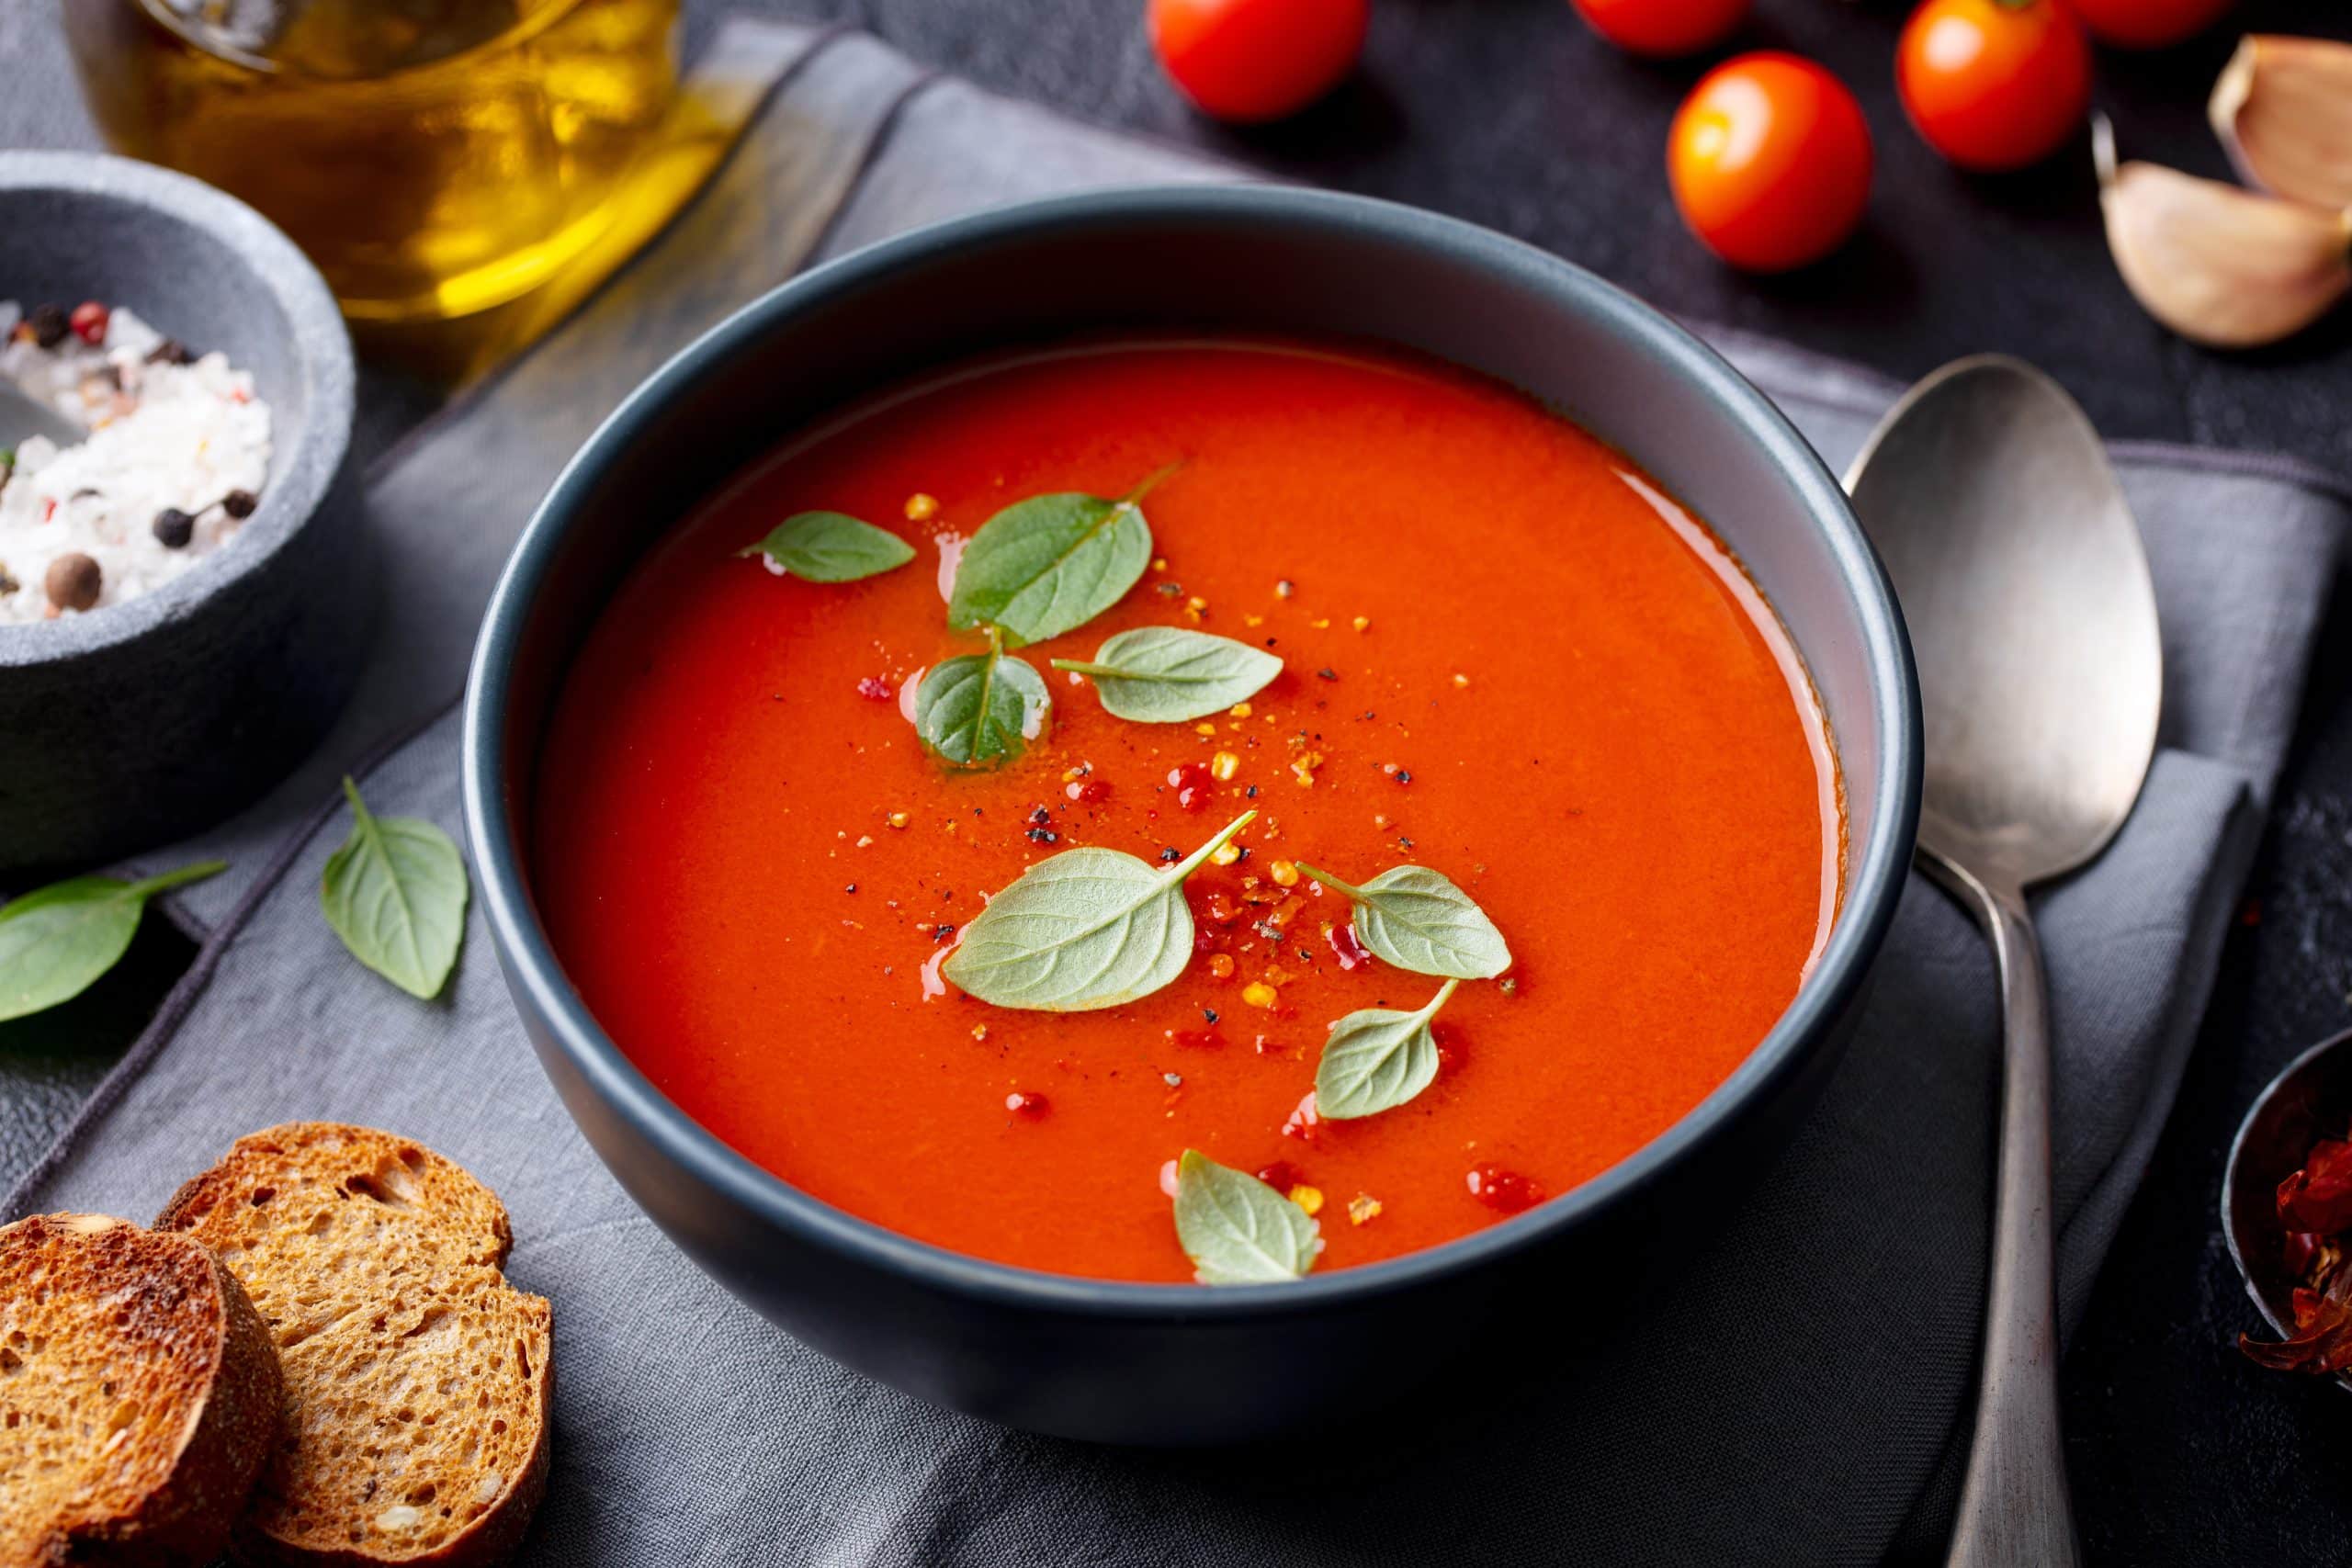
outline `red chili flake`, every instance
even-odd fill
[[[1330,929],[1325,935],[1342,970],[1351,971],[1374,964],[1373,956],[1361,942],[1351,920]]]
[[[1432,1024],[1430,1032],[1436,1047],[1441,1074],[1451,1073],[1460,1066],[1464,1058],[1464,1044],[1459,1029],[1450,1022],[1440,1021]]]
[[[1073,802],[1088,805],[1099,805],[1106,803],[1114,796],[1114,787],[1109,781],[1091,778],[1070,783],[1065,786],[1066,798]]]
[[[2318,1317],[2324,1300],[2322,1292],[2306,1286],[2297,1286],[2292,1290],[2290,1297],[2292,1319],[2298,1329],[2308,1328]]]
[[[1248,912],[1247,906],[1237,902],[1226,892],[1220,889],[1209,892],[1204,900],[1204,907],[1196,911],[1202,918],[1220,926],[1230,926]]]
[[[865,677],[858,681],[855,687],[858,696],[874,701],[888,701],[895,695],[894,687],[887,681],[877,677]]]
[[[1541,1201],[1543,1194],[1536,1185],[1519,1174],[1492,1164],[1483,1164],[1472,1168],[1466,1175],[1467,1190],[1476,1201],[1500,1213],[1516,1213]]]
[[[2283,1237],[2282,1257],[2287,1269],[2297,1278],[2308,1277],[2324,1244],[2324,1238],[2315,1233],[2290,1231]]]
[[[106,305],[94,299],[81,304],[71,312],[69,325],[74,333],[87,344],[96,345],[102,343],[107,333],[111,313]]]
[[[1045,1116],[1050,1108],[1047,1099],[1041,1094],[1026,1091],[1014,1091],[1007,1095],[1004,1102],[1005,1110],[1013,1115],[1035,1120]]]
[[[1257,1179],[1280,1192],[1286,1194],[1295,1187],[1301,1185],[1304,1179],[1300,1172],[1287,1160],[1276,1160],[1256,1171]]]
[[[1227,1043],[1224,1036],[1215,1029],[1174,1030],[1166,1032],[1167,1038],[1179,1048],[1203,1050],[1224,1050]]]
[[[2327,1138],[2312,1147],[2303,1167],[2281,1182],[2277,1192],[2278,1213],[2290,1229],[2330,1235],[2352,1229],[2352,1143]]]
[[[1166,784],[1176,792],[1178,806],[1186,812],[1197,812],[1205,808],[1211,802],[1216,782],[1208,765],[1197,762],[1187,762],[1171,769],[1166,776]]]
[[[45,502],[41,522],[45,524],[52,520],[58,508],[58,502],[52,497]]]
[[[2258,899],[2248,898],[2240,910],[2240,923],[2249,928],[2259,927],[2262,918],[2262,906]]]

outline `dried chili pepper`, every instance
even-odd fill
[[[2334,1235],[2352,1229],[2352,1142],[2326,1138],[2313,1146],[2303,1167],[2281,1182],[2276,1194],[2278,1215],[2290,1230]]]
[[[2303,1166],[2280,1183],[2276,1192],[2276,1209],[2284,1226],[2282,1260],[2299,1281],[2290,1299],[2295,1332],[2282,1342],[2265,1342],[2242,1334],[2240,1350],[2258,1365],[2276,1370],[2326,1375],[2352,1370],[2352,1268],[2347,1268],[2340,1235],[2352,1228],[2352,1141],[2322,1138],[2309,1152]]]
[[[2239,1348],[2251,1360],[2268,1369],[2326,1375],[2352,1369],[2352,1269],[2337,1267],[2324,1292],[2298,1290],[2294,1303],[2297,1333],[2281,1343],[2262,1342],[2242,1334]]]

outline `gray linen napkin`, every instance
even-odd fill
[[[808,263],[921,222],[1012,198],[1096,184],[1232,176],[1234,172],[926,76],[870,39],[783,34],[808,53],[717,184],[664,239],[532,358],[382,464],[371,491],[388,558],[389,633],[354,713],[313,765],[245,818],[162,860],[225,852],[238,869],[187,901],[212,933],[197,969],[78,1127],[9,1200],[7,1212],[80,1207],[143,1217],[240,1134],[293,1116],[349,1119],[402,1129],[467,1164],[504,1195],[515,1221],[514,1279],[555,1301],[559,1359],[556,1477],[525,1560],[545,1564],[976,1563],[1865,1562],[1931,1553],[1944,1521],[1978,1335],[1996,1063],[1993,978],[1982,942],[1951,903],[1914,877],[1854,1048],[1786,1156],[1725,1200],[1720,1235],[1664,1240],[1681,1258],[1667,1296],[1615,1304],[1621,1322],[1595,1344],[1531,1347],[1525,1379],[1429,1430],[1233,1454],[1168,1456],[1042,1440],[925,1406],[844,1371],[762,1323],[687,1263],[633,1207],[583,1145],[532,1060],[479,928],[444,1000],[423,1006],[356,968],[317,914],[315,887],[339,830],[328,781],[359,767],[376,807],[458,824],[455,694],[490,576],[558,465],[621,388],[726,310]],[[2323,477],[2269,461],[2135,446],[2116,453],[2147,537],[2166,631],[2166,722],[2146,796],[2106,857],[2043,898],[2057,1043],[2063,1305],[2074,1322],[2169,1108],[2296,709],[2305,661],[2352,497]],[[1781,345],[1717,338],[1840,465],[1895,389]]]

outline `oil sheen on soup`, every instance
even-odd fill
[[[1795,653],[1762,599],[1708,529],[1617,451],[1511,390],[1442,366],[1344,346],[1216,340],[1093,344],[961,367],[797,434],[688,515],[621,584],[569,671],[538,766],[532,850],[535,893],[560,958],[603,1026],[662,1092],[739,1152],[816,1198],[910,1237],[1012,1265],[1102,1278],[1179,1282],[1195,1275],[1170,1218],[1175,1159],[1186,1148],[1261,1179],[1315,1215],[1321,1270],[1362,1265],[1461,1237],[1585,1181],[1658,1135],[1731,1075],[1790,1004],[1838,913],[1843,836],[1835,756]],[[1165,471],[1140,503],[1153,541],[1140,581],[1091,621],[1012,653],[1043,676],[1051,705],[1018,759],[987,769],[944,767],[912,724],[912,692],[927,669],[989,646],[944,614],[965,542],[1000,510],[1042,493],[1120,497]],[[1074,1013],[989,1005],[942,977],[965,928],[1026,869],[1082,845],[1165,864],[1249,809],[1258,817],[1182,886],[1197,935],[1182,976],[1136,1002]],[[1352,1120],[1319,1116],[1312,1089],[1330,1025],[1364,1009],[1420,1010],[1443,982],[1368,956],[1348,899],[1295,869],[1304,862],[1356,886],[1397,865],[1442,873],[1509,942],[1509,971],[1461,984],[1434,1017],[1437,1076],[1405,1104]],[[1113,633],[1158,626],[1211,633],[1278,656],[1281,671],[1249,698],[1187,723],[1114,718],[1092,682],[1049,660],[1089,660]],[[808,581],[742,553],[784,518],[815,509],[853,515],[905,540],[912,561],[853,581]]]

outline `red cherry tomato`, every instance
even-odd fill
[[[1322,96],[1350,73],[1360,52],[1368,24],[1369,0],[1149,0],[1148,17],[1151,43],[1165,71],[1196,107],[1219,120],[1256,122],[1283,118]]]
[[[1748,9],[1748,0],[1571,0],[1577,10],[1598,34],[1623,50],[1645,56],[1671,57],[1698,52],[1722,42],[1741,24]]]
[[[1966,168],[1986,172],[2015,169],[2038,162],[2065,143],[2086,118],[2091,89],[2091,60],[2084,28],[2061,0],[1925,0],[1907,23],[1897,48],[1897,82],[1906,112],[1922,137],[1949,161]]]
[[[1676,202],[1687,225],[1709,248],[1736,267],[1757,272],[1784,271],[1818,259],[1842,243],[1858,226],[1867,201],[1873,156],[1867,125],[1853,94],[1827,70],[1792,54],[1764,52],[1736,57],[1704,76],[1676,115],[1669,136],[1668,170]]]
[[[2072,10],[2097,39],[2107,44],[2129,49],[2153,49],[2177,44],[2206,29],[2229,10],[2233,0],[2073,0]]]

